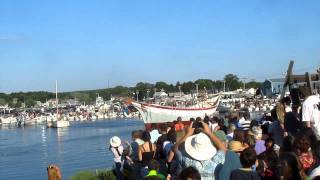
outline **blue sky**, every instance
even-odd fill
[[[196,1],[192,0],[163,0],[159,1],[151,0],[62,0],[50,1],[28,0],[0,0],[0,92],[26,91],[41,90],[54,91],[55,80],[58,79],[61,91],[105,88],[109,79],[110,86],[122,85],[133,86],[140,81],[154,82],[162,80],[172,83],[179,81],[195,80],[201,78],[222,79],[225,74],[232,73],[260,80],[268,78],[281,77],[288,65],[290,58],[295,60],[294,72],[301,73],[314,70],[320,63],[320,1],[316,0],[249,0],[245,1],[211,0]]]

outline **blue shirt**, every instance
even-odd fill
[[[215,174],[216,174],[220,173],[215,171],[219,169],[221,169],[216,167],[221,166],[224,164],[225,160],[225,152],[219,150],[211,159],[202,161],[196,160],[190,157],[184,150],[180,151],[178,150],[177,154],[179,165],[180,171],[183,169],[191,166],[197,169],[199,172],[201,176],[201,180],[214,180],[215,178]]]

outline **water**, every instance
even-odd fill
[[[77,171],[86,170],[104,169],[112,167],[113,161],[112,154],[108,151],[107,142],[114,134],[125,140],[131,140],[131,131],[145,128],[141,120],[126,119],[128,120],[118,119],[120,120],[111,120],[91,122],[73,122],[70,127],[63,129],[46,128],[45,126],[32,126],[23,128],[7,127],[0,128],[0,179],[32,180],[39,179],[47,179],[46,168],[50,163],[58,164],[61,168],[63,179],[67,179]]]

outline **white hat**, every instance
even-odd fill
[[[110,145],[113,147],[119,147],[121,144],[121,139],[119,137],[115,136],[113,136],[110,140]]]
[[[216,153],[217,151],[215,147],[213,145],[211,141],[208,136],[203,133],[199,133],[199,134],[188,137],[185,141],[185,145],[184,143],[186,153],[196,160],[208,160],[212,158]]]

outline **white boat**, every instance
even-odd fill
[[[10,116],[8,117],[0,117],[0,120],[1,124],[5,125],[6,124],[12,124],[17,122],[17,121],[16,117]]]
[[[52,124],[53,129],[54,128],[58,128],[69,127],[70,125],[69,121],[65,120],[56,120],[58,121],[53,121]]]
[[[58,128],[69,127],[70,125],[69,121],[67,120],[65,120],[60,117],[59,118],[58,107],[58,95],[57,90],[58,92],[57,87],[57,80],[56,82],[56,104],[57,110],[56,108],[57,113],[56,111],[56,116],[50,118],[48,122],[47,120],[47,127],[52,128],[50,127],[54,128]]]
[[[215,113],[219,103],[220,97],[220,95],[209,101],[210,106],[202,108],[194,107],[187,107],[183,108],[181,107],[167,106],[163,106],[155,104],[151,104],[143,103],[132,102],[132,104],[140,113],[145,124],[156,123],[160,123],[171,122],[177,119],[177,117],[181,117],[183,122],[184,121],[189,121],[191,117],[195,118],[198,117],[211,116]]]

